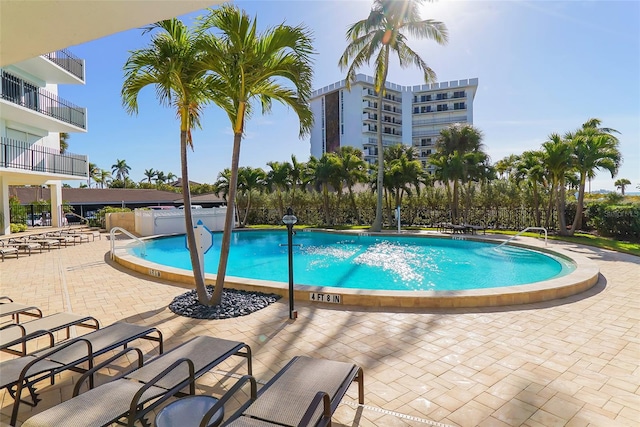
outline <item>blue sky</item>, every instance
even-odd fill
[[[592,190],[613,190],[615,178],[626,178],[632,181],[633,191],[640,182],[640,1],[442,1],[423,5],[422,18],[443,21],[449,29],[449,44],[443,47],[427,40],[414,40],[409,43],[436,72],[439,82],[478,77],[479,86],[474,103],[474,125],[483,132],[486,149],[494,162],[512,154],[539,148],[551,132],[563,133],[574,130],[591,117],[602,118],[604,126],[618,129],[624,162],[617,177],[612,179],[608,172],[600,172],[591,183]],[[131,179],[141,181],[147,168],[180,174],[179,125],[174,111],[160,106],[151,87],[141,93],[139,115],[130,117],[121,106],[120,91],[123,80],[122,68],[131,51],[148,46],[149,39],[138,28],[69,48],[74,54],[86,60],[86,86],[60,86],[60,96],[88,110],[88,134],[71,134],[69,151],[88,155],[91,162],[108,171],[117,159],[124,159],[131,168]],[[235,1],[258,21],[259,27],[264,28],[284,22],[291,25],[304,24],[313,31],[315,42],[314,88],[319,88],[345,78],[336,64],[346,45],[345,32],[349,25],[368,16],[372,1],[265,1]],[[298,139],[299,127],[295,113],[275,104],[270,115],[262,116],[258,111],[246,125],[246,136],[242,143],[240,165],[267,169],[267,161],[288,161],[293,153],[301,162],[309,159],[309,138]],[[190,179],[199,182],[213,183],[221,170],[230,166],[233,137],[227,117],[213,106],[204,110],[202,129],[193,133],[195,151],[189,153]],[[392,59],[388,81],[403,85],[422,84],[420,73],[414,68],[403,69]],[[181,17],[187,24],[202,12]]]

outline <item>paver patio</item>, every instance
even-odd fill
[[[597,285],[588,292],[570,298],[545,303],[497,308],[445,310],[382,310],[296,302],[299,318],[289,322],[286,298],[254,314],[236,319],[210,321],[182,318],[169,311],[166,305],[185,288],[128,271],[108,260],[109,240],[105,235],[101,240],[7,260],[0,265],[0,295],[10,295],[15,301],[39,306],[45,315],[65,310],[97,317],[104,326],[119,320],[155,326],[163,332],[167,349],[194,336],[204,334],[245,342],[253,348],[255,375],[263,384],[296,354],[356,362],[365,371],[365,406],[357,406],[357,387],[352,387],[336,413],[335,420],[338,426],[631,426],[640,426],[640,258],[590,247],[550,242],[580,253],[597,262],[602,275]],[[40,388],[42,401],[35,409],[21,404],[20,422],[68,397],[75,374],[59,379],[53,387],[42,381]],[[234,382],[233,376],[247,372],[242,364],[227,363],[201,380],[198,392],[219,395]],[[13,399],[3,390],[0,423],[8,423]],[[143,350],[154,356],[153,345],[142,343]],[[1,354],[1,360],[12,356]]]

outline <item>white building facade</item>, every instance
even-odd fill
[[[412,86],[402,86],[387,82],[382,107],[383,144],[385,147],[401,143],[415,148],[424,167],[428,168],[427,158],[433,153],[440,130],[454,123],[473,123],[473,102],[478,84],[478,78]],[[310,102],[315,120],[311,133],[311,155],[320,158],[324,153],[337,151],[341,146],[353,146],[363,150],[365,160],[373,165],[377,160],[377,97],[375,93],[373,77],[359,74],[351,86],[351,90],[347,90],[345,80],[324,87],[313,92]]]
[[[60,152],[60,133],[87,132],[87,111],[58,96],[58,84],[85,84],[85,61],[75,57],[68,50],[60,50],[0,68],[0,234],[10,234],[9,186],[48,186],[51,191],[51,226],[62,226],[63,220],[61,187],[63,180],[86,180],[88,176],[88,156]]]

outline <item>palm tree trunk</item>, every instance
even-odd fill
[[[208,302],[208,296],[202,272],[203,267],[200,263],[199,257],[196,249],[197,245],[196,242],[192,216],[190,190],[189,185],[187,157],[187,130],[181,130],[181,137],[180,152],[181,162],[182,184],[182,189],[184,206],[185,222],[187,243],[189,248],[193,248],[193,250],[189,250],[190,258],[199,302],[205,306]]]
[[[459,197],[459,184],[457,179],[455,179],[453,183],[453,188],[452,211],[452,223],[457,223],[458,221],[459,213],[458,215]]]
[[[227,206],[221,248],[220,258],[216,280],[215,289],[210,301],[210,305],[218,305],[221,303],[230,247],[230,239],[232,231],[235,206]],[[228,199],[233,205],[235,200],[237,189],[240,149],[244,119],[244,104],[241,104],[238,121],[241,125],[236,127],[234,134],[234,142],[232,155],[231,178],[230,176]]]
[[[387,69],[385,68],[378,94],[377,117],[377,148],[378,152],[377,187],[377,194],[376,215],[373,223],[369,230],[375,232],[380,232],[382,228],[383,188],[384,170],[384,161],[383,150],[384,152],[382,133],[382,106],[383,94],[386,82],[387,73]],[[389,48],[388,44],[385,48],[385,64],[388,64],[389,52]]]
[[[585,190],[586,182],[586,174],[581,173],[580,179],[579,190],[578,198],[576,206],[576,211],[574,219],[570,230],[569,231],[569,235],[574,235],[575,231],[582,227],[583,207]]]
[[[381,89],[378,95],[377,116],[377,159],[378,163],[376,183],[377,183],[376,189],[377,191],[376,213],[374,221],[369,231],[376,232],[380,232],[382,228],[382,218],[383,196],[384,161],[383,153],[382,130],[382,122],[381,118],[382,112],[382,91]]]

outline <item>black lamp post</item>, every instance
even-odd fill
[[[292,240],[293,230],[293,226],[297,221],[297,217],[294,215],[291,207],[288,207],[287,210],[286,215],[284,215],[282,219],[283,223],[287,226],[288,244],[288,256],[289,278],[289,319],[297,319],[297,313],[294,309],[293,269],[293,254],[292,249],[293,245]]]

